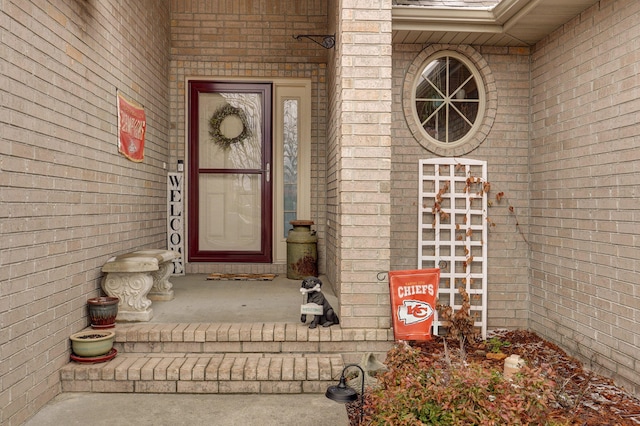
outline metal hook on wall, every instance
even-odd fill
[[[299,35],[294,35],[293,38],[299,41],[302,37],[310,40],[326,49],[334,48],[335,44],[335,35],[312,35],[303,34]],[[316,40],[316,38],[322,38],[321,41]]]
[[[386,280],[388,276],[388,272],[386,271],[382,271],[377,274],[377,277],[378,281],[382,281]]]

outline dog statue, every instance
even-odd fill
[[[339,319],[332,307],[321,291],[322,281],[316,277],[311,276],[304,279],[301,285],[300,291],[303,295],[306,295],[306,303],[314,303],[322,307],[323,313],[322,315],[315,315],[309,326],[310,329],[314,329],[320,324],[324,327],[328,327],[335,324],[339,324]],[[301,322],[306,324],[307,314],[301,314]]]

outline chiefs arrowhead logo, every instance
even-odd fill
[[[430,304],[425,302],[414,300],[404,300],[402,305],[398,306],[398,312],[397,310],[398,319],[402,321],[406,325],[411,325],[425,321],[433,315],[434,311]]]

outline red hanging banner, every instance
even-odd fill
[[[142,162],[144,157],[144,144],[146,128],[146,118],[144,108],[128,100],[118,92],[117,96],[118,112],[118,151],[133,162]]]
[[[429,269],[389,271],[389,281],[394,335],[396,340],[414,340],[418,341],[431,340],[431,328],[435,312],[435,307],[440,276],[440,268]]]

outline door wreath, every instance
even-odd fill
[[[210,128],[209,133],[213,141],[224,149],[228,149],[234,144],[242,141],[251,136],[251,131],[248,124],[246,115],[243,110],[227,104],[217,110],[212,116],[209,122]],[[228,116],[236,116],[241,121],[243,129],[237,136],[230,138],[224,135],[221,130],[222,123]]]

